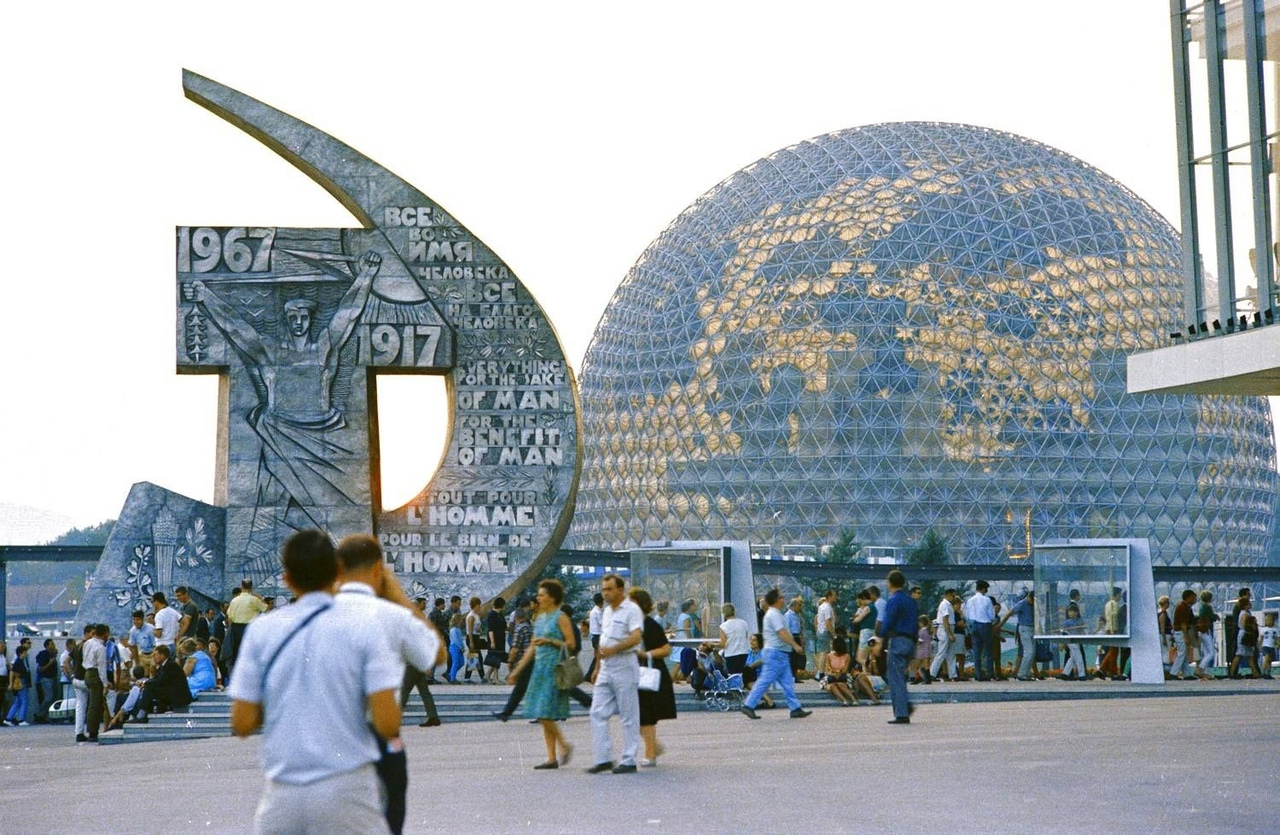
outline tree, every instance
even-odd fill
[[[855,610],[855,600],[857,592],[867,584],[857,579],[830,580],[823,586],[816,589],[816,595],[821,595],[829,588],[835,590],[837,597],[837,615],[839,623],[847,623]],[[824,563],[836,565],[853,565],[858,563],[858,556],[861,546],[852,530],[843,528],[837,541],[826,548],[824,552]],[[807,623],[811,631],[816,608],[811,601],[806,607]],[[815,612],[807,612],[810,607],[814,608]]]
[[[916,546],[906,553],[905,565],[930,566],[949,565],[951,562],[945,538],[939,535],[933,528],[929,528]],[[929,616],[936,609],[944,589],[944,584],[938,581],[924,581],[913,584],[922,588],[921,613]]]

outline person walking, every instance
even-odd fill
[[[338,575],[335,548],[326,533],[304,529],[286,540],[281,559],[285,584],[297,595],[297,602],[259,619],[244,634],[230,687],[232,732],[243,739],[262,728],[261,754],[266,784],[255,814],[254,831],[389,833],[376,770],[382,741],[398,737],[401,715],[396,701],[404,666],[399,654],[389,651],[385,633],[354,612],[336,609],[331,591]]]
[[[1016,676],[1018,681],[1033,681],[1031,674],[1035,658],[1034,635],[1034,591],[1026,590],[1018,600],[1000,620],[996,630],[997,633],[1011,617],[1017,617],[1017,632],[1020,650],[1020,661]]]
[[[601,614],[601,630],[591,710],[595,763],[587,772],[595,774],[611,771],[616,774],[634,773],[637,769],[636,758],[640,743],[638,685],[639,672],[636,650],[642,641],[643,615],[638,606],[626,598],[625,581],[616,574],[607,574],[601,580],[601,594],[605,604]],[[620,759],[616,767],[612,761],[612,743],[609,731],[609,719],[618,714],[622,726],[623,741]]]
[[[557,687],[555,669],[564,652],[573,644],[573,628],[568,616],[560,610],[564,595],[562,583],[553,579],[539,581],[536,593],[531,651],[523,653],[515,667],[509,671],[508,682],[514,683],[529,669],[525,716],[540,723],[547,752],[547,760],[535,766],[535,770],[556,769],[571,762],[572,748],[557,724],[569,715],[568,692]]]
[[[917,604],[906,591],[906,580],[902,571],[894,570],[887,577],[889,596],[886,602],[884,617],[878,626],[882,653],[887,652],[886,679],[890,692],[894,715],[888,724],[909,724],[914,708],[909,702],[907,686],[907,669],[914,654],[918,627],[919,612]]]
[[[945,662],[947,668],[948,678],[952,680],[958,678],[954,651],[955,641],[955,604],[957,600],[957,593],[955,588],[946,588],[936,611],[936,636],[938,644],[929,672],[930,678],[937,679]]]
[[[657,736],[657,723],[664,719],[675,719],[677,715],[673,685],[666,661],[671,651],[671,646],[660,623],[651,617],[654,607],[652,598],[647,591],[633,587],[628,596],[641,610],[645,616],[642,637],[642,648],[638,655],[640,663],[659,670],[659,687],[657,691],[639,690],[640,731],[645,747],[645,758],[640,761],[641,767],[655,767],[659,756],[665,751]],[[732,604],[725,605],[732,617]]]
[[[743,704],[740,712],[752,719],[760,719],[755,709],[771,686],[776,683],[780,686],[790,711],[790,718],[803,718],[810,715],[810,711],[804,709],[795,692],[795,682],[790,655],[803,649],[787,628],[787,621],[783,612],[784,598],[780,590],[775,587],[765,594],[766,611],[762,623],[762,632],[764,643],[763,662],[760,674]]]
[[[412,603],[389,567],[378,539],[370,534],[354,534],[343,537],[336,549],[339,587],[333,603],[337,614],[351,616],[381,629],[385,644],[399,662],[402,681],[401,706],[409,691],[403,687],[405,670],[412,669],[422,678],[444,657],[443,642],[429,622],[424,612]],[[392,833],[399,835],[405,821],[408,778],[407,755],[403,741],[397,733],[382,741],[377,771],[384,788],[386,821]],[[429,720],[436,716],[434,703],[427,689],[422,691]]]

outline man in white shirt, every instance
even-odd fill
[[[736,617],[736,610],[732,603],[727,603],[722,606],[723,620],[719,627],[720,635],[720,648],[727,672],[731,675],[744,673],[750,649],[749,639],[750,627],[745,620]]]
[[[975,583],[976,592],[963,604],[963,611],[966,623],[966,632],[971,638],[973,648],[974,668],[974,678],[979,681],[985,681],[994,675],[994,657],[992,651],[992,626],[995,619],[994,605],[987,593],[990,585],[984,580],[980,580]]]
[[[601,615],[601,631],[592,698],[591,717],[596,764],[586,771],[595,774],[610,771],[615,774],[636,773],[636,756],[640,742],[638,689],[639,669],[636,648],[641,643],[644,617],[640,609],[625,595],[625,581],[614,573],[602,577],[601,588],[604,604]],[[612,759],[612,742],[609,730],[609,719],[616,714],[620,717],[623,734],[621,758],[615,767]]]
[[[795,681],[790,658],[791,652],[802,652],[803,648],[787,627],[783,610],[784,596],[776,587],[767,592],[764,599],[767,607],[763,620],[762,630],[763,644],[763,662],[758,679],[743,703],[742,713],[752,719],[760,719],[753,709],[760,703],[770,686],[776,683],[781,687],[792,718],[804,718],[812,713],[803,708],[795,692]]]
[[[957,677],[957,667],[953,648],[955,641],[955,614],[954,605],[957,595],[956,589],[947,587],[938,606],[936,614],[936,636],[938,643],[929,673],[931,678],[938,678],[943,662],[947,663],[948,677],[954,681]]]
[[[105,642],[109,634],[109,628],[104,624],[96,624],[91,638],[86,641],[83,652],[83,663],[86,672],[85,681],[88,692],[88,701],[86,727],[87,741],[97,743],[105,712],[105,687],[108,681],[107,659]]]
[[[304,529],[286,540],[281,559],[285,584],[299,597],[296,603],[256,620],[253,630],[246,630],[229,691],[232,700],[231,729],[240,738],[262,729],[261,755],[267,782],[253,822],[255,832],[388,832],[375,764],[380,758],[380,740],[398,736],[401,715],[396,700],[404,665],[390,649],[384,630],[372,628],[352,611],[336,605],[330,591],[338,573],[335,550],[326,533]]]
[[[367,623],[379,626],[390,649],[400,661],[402,678],[406,663],[421,671],[431,669],[444,660],[444,643],[427,619],[424,611],[413,605],[386,562],[377,538],[366,534],[346,536],[338,545],[339,586],[335,601],[336,607]],[[391,831],[397,835],[402,831],[406,813],[407,773],[407,754],[399,735],[385,742],[379,769],[387,794],[386,818]]]
[[[599,662],[598,652],[601,632],[601,619],[604,603],[604,597],[598,592],[593,597],[593,606],[588,615],[588,632],[592,648],[592,658],[587,671],[586,676],[589,680],[594,678],[594,671]]]
[[[830,650],[834,629],[835,610],[834,605],[837,593],[829,588],[825,593],[819,604],[815,618],[815,675],[824,676],[827,671],[827,655]]]
[[[178,658],[175,650],[176,640],[180,632],[181,616],[176,609],[168,605],[167,599],[163,592],[155,592],[153,596],[155,644],[169,646],[171,658]]]

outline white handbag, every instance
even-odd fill
[[[643,690],[657,692],[660,687],[661,677],[660,670],[652,665],[652,659],[649,659],[646,665],[639,668],[639,672],[638,689]]]

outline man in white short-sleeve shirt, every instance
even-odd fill
[[[181,616],[176,609],[169,605],[163,592],[155,592],[153,596],[155,643],[159,645],[164,645],[170,648],[172,657],[176,659],[175,643],[178,636],[181,620]]]
[[[835,626],[834,622],[835,616],[834,603],[836,599],[836,591],[828,589],[819,603],[815,618],[815,674],[820,675],[825,675],[827,671],[827,655],[830,651]]]
[[[605,604],[602,610],[600,643],[592,697],[591,718],[596,764],[587,770],[590,774],[611,771],[616,774],[636,772],[636,756],[640,742],[638,689],[639,668],[636,650],[641,641],[644,617],[639,607],[626,597],[625,581],[612,573],[602,578],[601,589]],[[623,734],[621,757],[616,767],[612,761],[612,742],[609,731],[609,719],[616,714],[620,717]]]
[[[375,765],[380,755],[378,736],[386,740],[398,735],[400,712],[396,699],[403,669],[401,659],[390,651],[383,630],[372,629],[357,615],[335,605],[331,590],[338,570],[333,544],[322,531],[304,530],[288,538],[282,556],[284,582],[298,597],[297,603],[256,619],[244,639],[228,694],[232,697],[231,730],[243,738],[262,727],[261,755],[267,782],[255,816],[255,832],[295,831],[388,832]]]
[[[422,611],[411,602],[388,567],[378,540],[367,533],[343,537],[337,548],[340,585],[335,600],[336,607],[364,622],[380,626],[388,646],[400,663],[402,682],[406,663],[421,671],[431,669],[444,659],[443,642]],[[406,815],[407,755],[399,734],[386,741],[382,757],[381,773],[387,796],[386,815],[392,833],[401,833]]]

